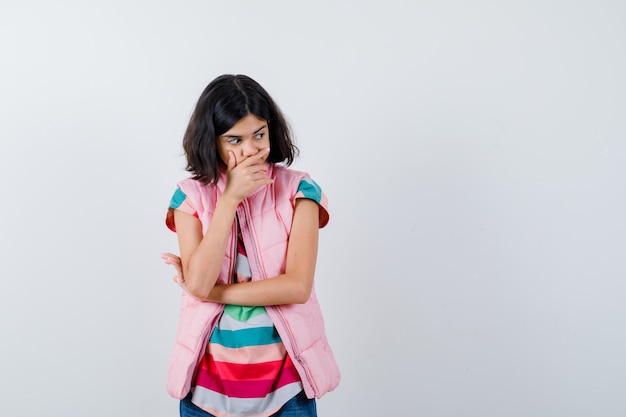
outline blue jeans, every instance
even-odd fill
[[[300,393],[292,398],[279,410],[269,417],[317,417],[316,406],[315,399],[308,399],[303,390]],[[214,417],[213,415],[201,409],[191,402],[191,392],[184,399],[180,401],[180,417]]]

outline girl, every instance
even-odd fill
[[[326,198],[317,184],[305,173],[286,168],[292,163],[298,151],[292,140],[290,130],[281,112],[270,96],[257,82],[244,75],[223,75],[212,81],[201,94],[183,139],[183,146],[187,159],[187,169],[193,176],[180,182],[170,202],[165,224],[178,235],[180,255],[162,254],[163,260],[177,269],[176,281],[184,288],[175,348],[170,361],[167,384],[169,394],[180,399],[180,417],[193,416],[316,416],[315,400],[337,387],[340,374],[325,334],[323,318],[313,288],[319,229],[329,221]]]

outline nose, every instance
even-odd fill
[[[260,151],[260,144],[255,143],[251,140],[248,140],[244,142],[243,147],[243,152],[246,157],[254,155]]]

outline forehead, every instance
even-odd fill
[[[252,134],[263,128],[267,126],[267,122],[263,119],[251,114],[249,114],[241,119],[227,131],[221,135],[224,136],[240,136],[248,134]]]

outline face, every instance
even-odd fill
[[[233,153],[236,159],[237,165],[249,157],[256,155],[258,152],[269,147],[270,145],[268,123],[264,120],[257,117],[251,114],[249,114],[240,120],[226,132],[217,138],[217,150],[224,164],[228,164],[229,153]]]

